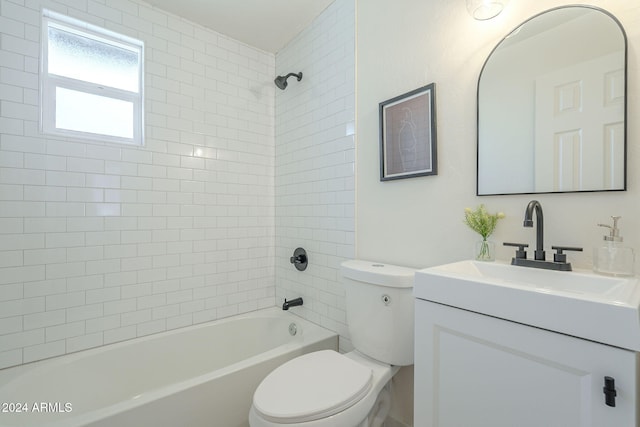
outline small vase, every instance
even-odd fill
[[[490,262],[495,260],[495,244],[493,241],[485,240],[480,241],[476,242],[474,255],[476,260],[481,261],[486,261]]]

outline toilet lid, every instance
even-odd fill
[[[311,421],[330,416],[346,409],[358,402],[368,393],[372,383],[372,370],[332,350],[324,350],[303,355],[287,362],[274,370],[264,379],[255,392],[253,401],[254,409],[264,418],[272,422],[291,423]]]

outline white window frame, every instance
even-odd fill
[[[77,139],[140,145],[144,145],[144,42],[54,12],[43,8],[42,15],[40,82],[40,128],[42,133]],[[55,27],[74,34],[104,43],[133,51],[139,54],[140,62],[138,69],[138,92],[134,92],[58,75],[48,73],[48,31],[49,27]],[[110,135],[56,128],[55,123],[56,101],[56,91],[58,87],[94,95],[131,102],[133,106],[133,137],[129,138]]]

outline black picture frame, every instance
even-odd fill
[[[387,181],[422,176],[437,175],[437,156],[435,82],[380,103],[379,108],[380,138],[380,181]]]

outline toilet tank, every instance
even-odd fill
[[[352,343],[357,350],[366,355],[379,361],[393,365],[402,366],[414,364],[414,299],[412,294],[415,269],[361,260],[350,260],[341,263],[341,273],[346,292],[346,310],[348,327]]]

